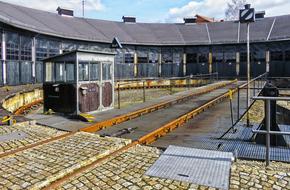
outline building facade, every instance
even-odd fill
[[[0,37],[1,48],[0,85],[16,85],[43,82],[43,66],[42,59],[76,49],[99,51],[116,51],[115,62],[115,79],[154,77],[177,77],[200,74],[218,72],[220,77],[229,78],[246,77],[246,25],[233,21],[196,24],[179,23],[175,24],[123,22],[117,22],[74,17],[66,17],[56,14],[23,7],[0,2]],[[251,73],[253,77],[268,71],[272,77],[290,77],[290,15],[274,17],[262,18],[253,23],[250,28],[251,50]],[[118,38],[123,45],[123,49],[111,50],[110,45],[114,36]]]

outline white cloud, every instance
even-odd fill
[[[193,0],[181,7],[177,7],[169,9],[168,15],[166,19],[166,22],[182,22],[184,17],[191,17],[196,15],[197,14],[206,15],[204,16],[214,17],[217,19],[222,19],[224,18],[224,14],[227,6],[227,3],[231,1],[231,0]],[[266,16],[272,16],[276,15],[289,14],[290,12],[290,1],[288,0],[248,0],[248,3],[252,4],[252,7],[256,8],[256,10],[265,10],[266,12]]]
[[[72,9],[79,15],[81,15],[82,11],[82,0],[44,0],[46,1],[40,0],[1,0],[5,2],[19,5],[36,9],[48,11],[52,12],[56,12],[56,9],[58,6],[70,9]],[[100,11],[104,9],[104,7],[100,0],[85,0],[85,10],[88,11]]]

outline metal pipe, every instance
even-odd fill
[[[257,97],[252,97],[253,100],[264,100],[279,101],[290,101],[290,97],[271,97],[259,96],[255,96]]]
[[[290,135],[290,132],[286,132],[274,131],[270,131],[269,134],[274,135]],[[252,130],[253,133],[262,134],[267,134],[268,133],[267,130]]]
[[[267,132],[266,137],[266,166],[269,166],[270,164],[270,121],[271,117],[270,110],[271,109],[270,106],[270,100],[266,100],[265,102],[266,106],[265,114],[266,118],[266,128]]]
[[[238,93],[237,97],[238,95],[237,100],[237,120],[239,120],[240,116],[240,89],[238,86]]]

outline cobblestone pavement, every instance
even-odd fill
[[[264,162],[250,161],[238,161],[232,165],[231,177],[230,184],[230,189],[247,189],[254,190],[258,189],[281,190],[290,189],[290,164],[283,163],[277,162],[272,162],[269,167],[266,168]]]
[[[60,140],[51,142],[37,147],[20,152],[14,155],[7,156],[0,159],[0,189],[11,189],[15,190],[20,189],[39,189],[62,177],[78,168],[85,166],[102,157],[128,144],[131,141],[114,138],[102,138],[94,134],[80,132]]]
[[[109,189],[130,189],[128,190],[143,189],[147,190],[154,189],[162,189],[166,190],[171,189],[215,189],[215,188],[181,182],[172,180],[146,176],[144,174],[151,165],[158,159],[160,152],[158,149],[144,146],[138,146],[132,148],[116,157],[99,164],[92,169],[75,177],[61,186],[58,190],[79,189],[87,190],[92,189],[98,190]],[[251,190],[260,189],[290,189],[290,164],[285,164],[276,162],[272,162],[271,167],[265,169],[263,162],[247,161],[240,161],[240,160],[233,164],[232,169],[230,183],[230,189],[253,189]]]
[[[167,190],[174,189],[178,190],[185,189],[209,189],[208,187],[191,184],[184,182],[176,181],[172,180],[146,176],[144,174],[147,170],[158,158],[160,154],[159,150],[155,148],[142,146],[136,146],[123,153],[122,153],[110,160],[108,160],[95,166],[95,168],[88,171],[77,176],[70,181],[66,182],[59,190],[76,189],[81,189],[86,190],[93,189],[97,190],[112,189],[118,190],[119,189],[127,189],[131,190],[142,189],[146,190],[161,189]]]
[[[13,126],[0,126],[0,136],[7,135],[8,135],[14,132],[21,132],[25,133],[26,136],[24,138],[11,140],[0,141],[0,154],[5,152],[14,150],[28,145],[31,144],[51,138],[57,136],[67,133],[61,131],[50,128],[37,125],[32,122],[33,123],[26,122],[22,122],[24,123],[20,123]]]

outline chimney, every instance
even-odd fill
[[[189,24],[195,24],[197,19],[193,17],[189,17],[191,18],[184,18],[183,21],[184,19],[184,24],[188,25]]]
[[[74,14],[73,10],[65,9],[64,9],[60,7],[58,7],[56,11],[57,11],[59,15],[63,16],[72,17],[74,16]]]
[[[265,13],[266,15],[265,11],[259,11],[255,13],[256,20],[257,19],[261,19],[265,18]]]
[[[136,23],[136,17],[128,16],[123,16],[122,18],[124,23]]]

